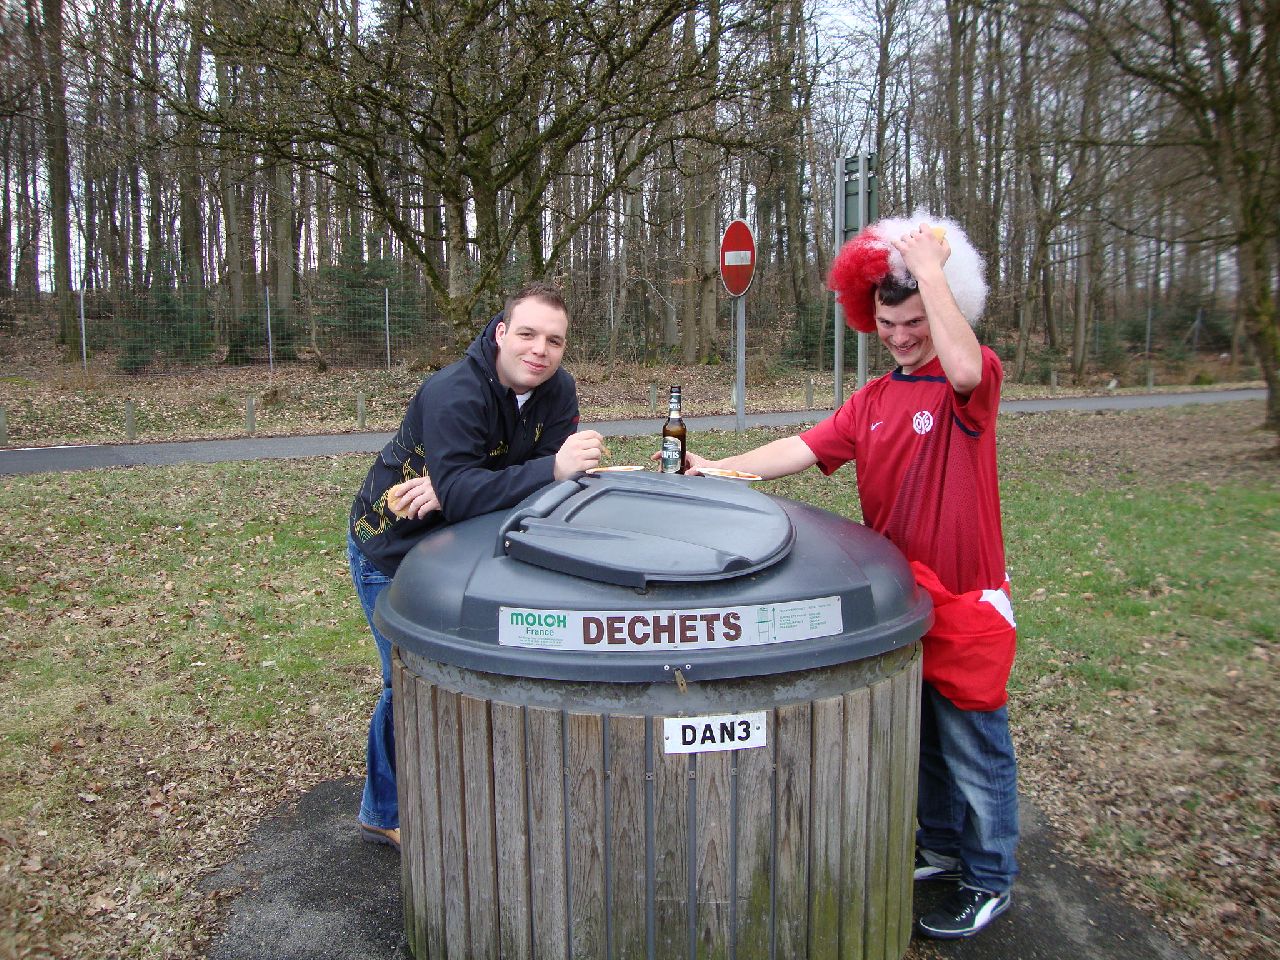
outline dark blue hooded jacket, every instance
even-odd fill
[[[464,357],[425,380],[411,401],[397,433],[375,459],[351,507],[349,532],[375,567],[393,577],[404,556],[429,530],[514,505],[531,493],[553,481],[554,456],[567,437],[576,430],[579,417],[575,380],[562,368],[532,392],[520,410],[513,391],[499,383],[495,367],[497,348],[494,337],[500,313],[469,346]],[[385,502],[389,487],[422,474],[425,467],[443,509],[422,520],[396,518]]]

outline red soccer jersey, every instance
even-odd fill
[[[911,560],[927,564],[952,593],[1001,588],[1006,579],[997,472],[995,430],[1003,371],[996,353],[984,346],[982,381],[969,397],[958,397],[951,388],[936,357],[911,375],[896,370],[868,383],[831,416],[800,436],[816,455],[820,469],[827,475],[851,460],[857,463],[857,483],[865,524],[888,538]]]

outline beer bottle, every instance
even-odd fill
[[[670,387],[669,414],[662,428],[661,463],[661,472],[671,474],[683,474],[685,470],[685,461],[687,430],[681,415],[681,386],[674,385]]]

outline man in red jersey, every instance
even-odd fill
[[[997,473],[995,430],[1003,370],[996,353],[979,344],[971,325],[981,313],[986,294],[982,261],[957,224],[919,213],[910,219],[878,221],[847,243],[833,263],[828,282],[843,304],[850,327],[878,335],[899,366],[865,385],[828,419],[807,431],[719,461],[688,454],[689,471],[706,465],[743,470],[771,479],[817,466],[826,474],[853,460],[864,522],[902,549],[920,585],[933,597],[936,622],[924,639],[916,879],[956,881],[956,889],[916,924],[921,935],[945,939],[971,936],[1008,908],[1016,866],[1017,827],[1016,764],[1008,724],[1006,686],[1014,655],[1015,629],[1006,576]]]

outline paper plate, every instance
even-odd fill
[[[617,465],[611,466],[589,468],[586,472],[590,474],[606,473],[611,472],[628,472],[641,471],[645,469],[642,465]]]
[[[755,474],[735,470],[710,467],[699,467],[698,470],[700,474],[719,478],[745,480],[746,481],[758,481],[764,479],[760,476]]]

